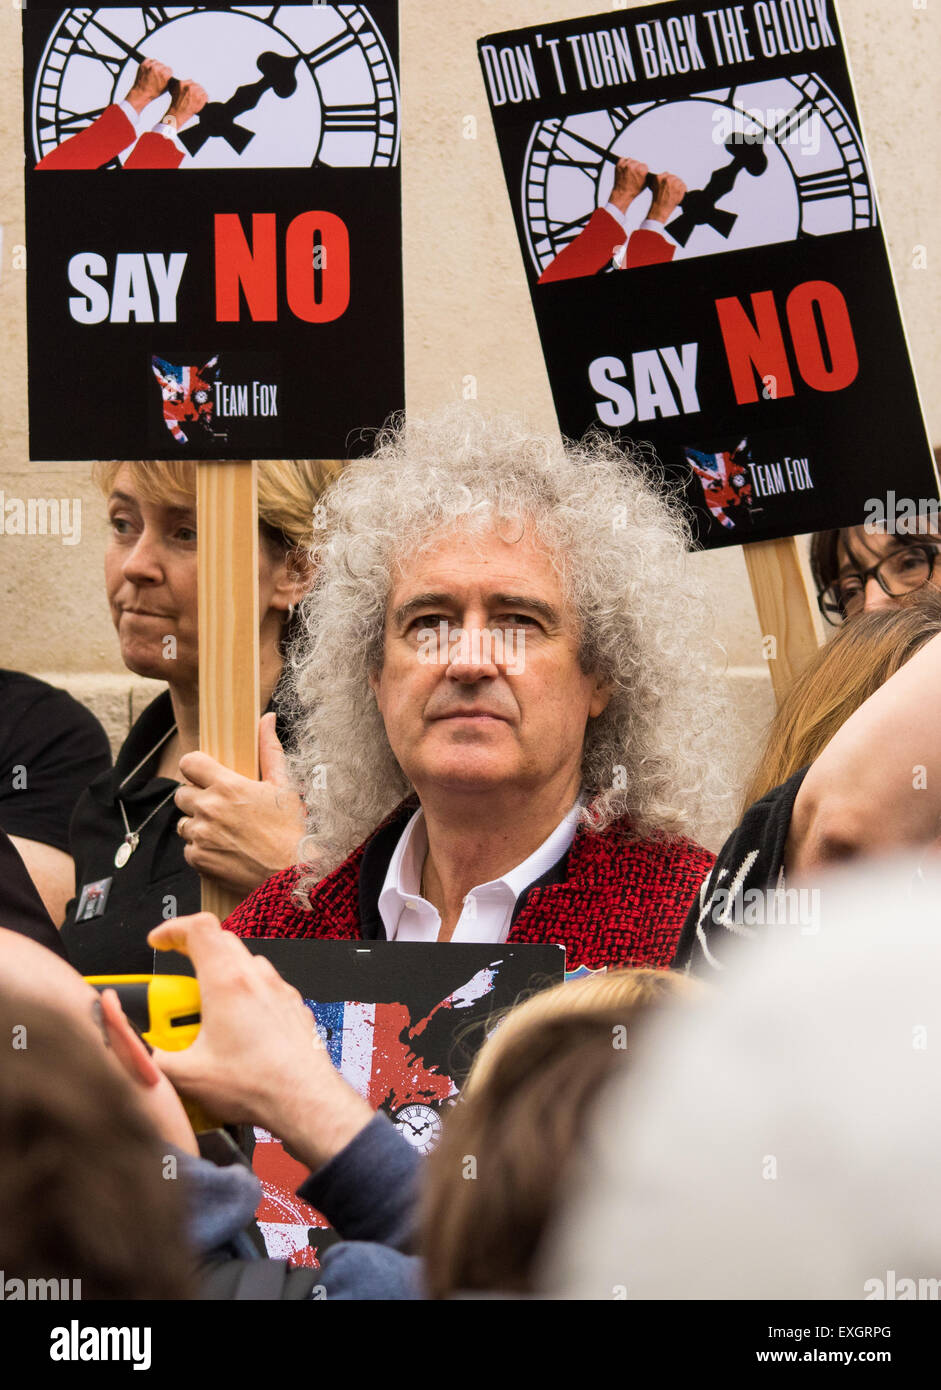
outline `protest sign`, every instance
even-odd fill
[[[373,0],[368,4],[138,8],[109,4],[77,10],[38,2],[24,11],[30,453],[34,459],[346,457],[367,447],[356,435],[404,404],[396,0]]]
[[[479,41],[479,53],[560,426],[572,438],[596,426],[624,441],[648,441],[693,514],[696,539],[705,548],[737,544],[863,522],[867,500],[894,488],[899,496],[934,497],[937,483],[900,316],[840,29],[831,0],[760,0],[723,8],[697,3],[657,5],[491,35]]]
[[[559,945],[456,944],[266,939],[247,939],[250,951],[265,956],[302,995],[313,1013],[316,1030],[334,1065],[371,1105],[386,1112],[404,1139],[420,1154],[430,1153],[437,1143],[445,1114],[457,1100],[476,1054],[509,1007],[563,979],[565,952]],[[250,1141],[254,1169],[264,1192],[257,1216],[268,1256],[313,1266],[337,1236],[319,1212],[294,1194],[308,1172],[287,1154],[275,1136],[255,1128]]]

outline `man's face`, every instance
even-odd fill
[[[549,557],[526,529],[521,539],[507,541],[493,531],[474,536],[457,529],[395,574],[386,616],[383,669],[370,678],[392,751],[424,802],[429,796],[479,794],[513,790],[571,805],[578,793],[581,758],[587,720],[600,714],[610,698],[606,686],[579,667],[577,624]]]

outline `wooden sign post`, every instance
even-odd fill
[[[197,462],[199,681],[200,749],[234,771],[249,777],[258,778],[259,660],[257,473],[254,461]],[[222,919],[238,904],[240,896],[205,878],[202,882],[202,907]]]
[[[792,537],[744,544],[743,551],[763,639],[774,638],[773,652],[768,658],[776,702],[778,706],[795,678],[819,649],[809,596],[799,562],[796,540]]]

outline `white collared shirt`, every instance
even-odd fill
[[[502,943],[506,940],[516,902],[526,888],[541,877],[561,859],[572,845],[582,805],[578,801],[547,839],[522,863],[497,879],[475,887],[466,895],[461,914],[450,940],[467,943]],[[378,908],[389,941],[436,942],[442,923],[437,909],[420,894],[421,872],[429,845],[423,812],[420,808],[407,823],[393,853],[378,900]]]

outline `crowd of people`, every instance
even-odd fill
[[[913,1132],[941,1081],[928,1038],[939,1007],[935,847],[941,811],[932,690],[941,679],[941,576],[934,533],[848,530],[813,539],[821,611],[839,630],[795,681],[769,728],[731,834],[716,856],[696,841],[705,826],[735,822],[724,759],[733,714],[685,522],[641,461],[598,439],[575,446],[463,407],[387,428],[367,459],[259,464],[260,782],[239,776],[199,751],[194,466],[137,462],[97,467],[111,529],[104,588],[127,669],[168,686],[135,722],[112,767],[104,735],[81,705],[29,677],[5,671],[4,760],[29,776],[0,799],[0,1032],[15,1040],[0,1073],[0,1265],[9,1276],[81,1279],[84,1298],[869,1297],[866,1284],[902,1267],[911,1279],[934,1276],[934,1226],[916,1222],[931,1170],[930,1150]],[[581,977],[538,992],[494,1022],[427,1158],[338,1071],[300,994],[245,943],[253,938],[565,947],[566,969]],[[263,1258],[250,1234],[261,1188],[229,1137],[246,1124],[275,1135],[309,1175],[298,1191],[338,1232],[316,1269]],[[98,990],[83,977],[150,973],[195,973],[201,998],[197,1040],[179,1052],[150,1048],[113,989]],[[224,923],[198,911],[200,875],[225,885],[241,902]],[[196,1135],[181,1097],[229,1128]],[[848,1153],[867,1152],[854,1184],[844,1183]]]

